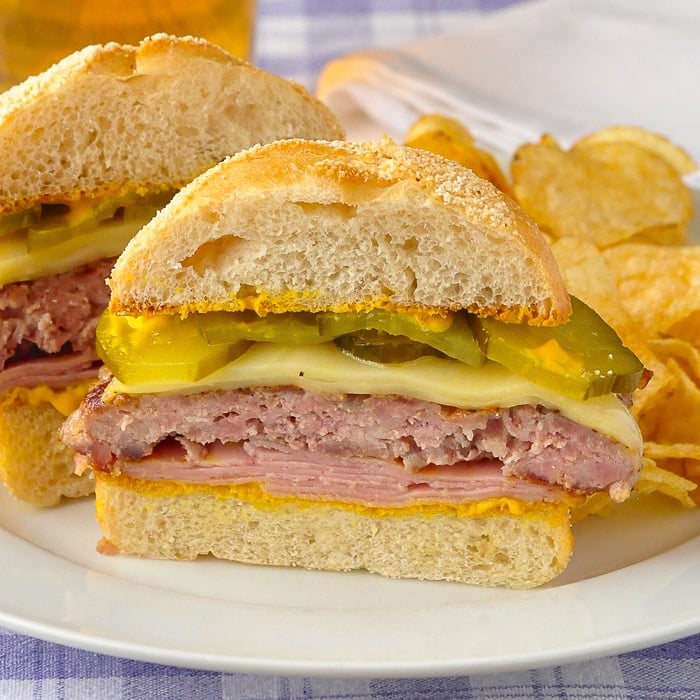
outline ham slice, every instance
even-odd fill
[[[108,404],[101,400],[107,380],[94,386],[79,409],[68,418],[62,430],[63,440],[83,457],[81,462],[106,473],[121,473],[144,479],[167,479],[197,483],[260,483],[272,493],[311,495],[386,504],[404,503],[419,496],[454,501],[509,495],[526,500],[561,497],[564,492],[575,494],[608,491],[613,498],[623,500],[637,479],[640,456],[599,433],[540,406],[524,405],[492,410],[466,410],[393,395],[342,395],[318,394],[291,387],[252,388],[181,395],[121,395]]]
[[[228,484],[259,483],[266,492],[280,496],[289,495],[331,499],[375,506],[403,506],[415,503],[436,501],[454,503],[501,497],[510,497],[527,501],[560,500],[563,492],[555,486],[504,476],[499,460],[483,460],[408,471],[398,464],[377,459],[350,456],[336,457],[300,450],[284,453],[263,448],[247,449],[242,443],[226,444],[217,442],[194,451],[171,439],[160,445],[150,456],[138,461],[119,460],[114,468],[122,474],[136,478],[152,480],[173,480],[191,483]]]
[[[18,386],[32,387],[44,384],[59,389],[69,384],[96,377],[99,362],[94,349],[97,320],[109,301],[109,289],[105,282],[113,263],[112,259],[93,262],[70,271],[33,280],[13,283],[0,288],[0,393]]]
[[[42,385],[46,385],[54,389],[59,389],[73,383],[97,377],[100,363],[95,351],[90,348],[78,353],[48,355],[12,364],[0,372],[0,394],[18,386],[31,387]]]

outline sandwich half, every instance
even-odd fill
[[[544,236],[513,201],[465,168],[430,153],[399,146],[389,140],[360,144],[287,140],[247,150],[219,164],[184,188],[128,245],[110,275],[111,301],[97,328],[98,349],[106,365],[100,380],[62,427],[62,436],[81,466],[95,470],[97,516],[104,534],[101,551],[184,560],[208,554],[241,562],[339,571],[363,569],[389,576],[525,588],[545,584],[565,568],[572,552],[570,510],[590,494],[604,492],[617,502],[628,497],[641,469],[641,436],[626,402],[642,375],[642,365],[598,316],[568,295]]]
[[[14,496],[37,505],[53,505],[64,496],[81,496],[94,489],[90,474],[74,475],[72,454],[56,437],[57,428],[82,399],[100,364],[94,350],[94,326],[110,295],[105,282],[115,258],[133,234],[170,200],[175,191],[225,157],[258,143],[293,137],[333,139],[343,134],[331,112],[301,87],[260,70],[202,40],[161,35],[145,39],[138,47],[114,44],[86,48],[0,96],[0,155],[4,164],[0,174],[0,476]]]

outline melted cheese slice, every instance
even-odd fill
[[[118,394],[163,393],[194,393],[209,390],[232,389],[249,387],[291,385],[317,393],[395,394],[461,408],[478,409],[515,406],[521,404],[537,404],[559,411],[565,416],[610,437],[641,455],[642,437],[636,422],[630,412],[615,395],[610,394],[581,401],[565,397],[514,374],[499,364],[488,361],[481,367],[474,368],[454,360],[428,356],[403,364],[381,365],[361,362],[346,355],[332,343],[302,346],[267,343],[256,343],[239,358],[201,380],[191,383],[164,383],[155,381],[136,385],[125,385],[114,378],[104,394],[104,401],[110,401]]]
[[[61,240],[54,244],[28,251],[26,242],[22,236],[12,235],[0,238],[0,285],[37,278],[43,276],[65,272],[81,265],[119,255],[129,241],[145,221],[130,221],[111,224]]]

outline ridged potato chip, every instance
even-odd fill
[[[674,359],[694,381],[700,387],[700,347],[694,345],[691,341],[680,338],[672,337],[663,337],[649,341],[650,345],[657,357],[663,361]]]
[[[696,504],[691,495],[698,488],[694,482],[672,471],[659,467],[654,459],[644,456],[641,473],[633,491],[633,497],[646,496],[659,493],[674,500],[682,507],[687,509],[694,508]],[[572,521],[577,522],[591,515],[606,515],[612,512],[615,506],[604,493],[597,493],[590,496],[572,509]]]
[[[693,212],[691,196],[678,170],[662,156],[634,141],[590,140],[565,151],[551,136],[545,136],[539,143],[523,145],[515,151],[511,164],[511,175],[516,199],[544,230],[555,238],[572,237],[585,239],[602,248],[631,240],[649,240],[658,243],[683,243],[687,237],[687,227]]]
[[[664,247],[640,244],[625,244],[606,249],[602,254],[615,278],[616,285],[629,313],[642,328],[648,337],[655,338],[661,335],[682,338],[697,344],[700,340],[700,246]]]
[[[656,461],[645,456],[642,471],[634,490],[637,495],[649,495],[653,493],[661,493],[678,501],[684,508],[693,508],[695,504],[691,494],[698,489],[694,482],[672,471],[659,467]]]
[[[666,401],[663,410],[659,411],[654,429],[647,437],[650,442],[660,442],[676,446],[681,445],[700,444],[699,438],[700,432],[700,388],[675,360],[671,359],[665,363],[676,381],[673,389],[672,400]],[[700,451],[696,456],[700,459]]]
[[[599,130],[580,139],[573,145],[572,150],[583,149],[602,143],[626,142],[635,144],[658,155],[674,167],[679,174],[687,175],[697,170],[697,165],[692,157],[687,151],[664,136],[637,126],[613,125]]]
[[[429,151],[458,162],[469,168],[477,175],[491,182],[502,191],[512,196],[512,191],[508,180],[492,154],[478,146],[469,130],[457,120],[438,114],[423,115],[410,127],[405,139],[405,145]]]

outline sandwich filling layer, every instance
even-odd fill
[[[276,512],[288,506],[300,509],[324,507],[373,517],[454,516],[461,518],[491,517],[495,515],[516,516],[520,518],[534,517],[541,519],[550,518],[553,528],[569,521],[569,507],[578,503],[581,499],[567,499],[554,502],[531,502],[505,496],[478,500],[415,502],[410,504],[390,505],[369,504],[332,498],[309,497],[302,495],[278,495],[270,493],[255,482],[228,484],[217,484],[168,480],[139,479],[123,474],[117,475],[98,472],[94,476],[100,485],[134,492],[143,498],[162,499],[205,496],[223,500],[230,499],[252,505],[258,511]],[[102,518],[105,504],[98,498],[96,505],[98,520]],[[99,485],[96,490],[99,495]]]
[[[28,281],[16,282],[0,287],[0,394],[20,387],[29,388],[48,387],[55,391],[95,378],[100,364],[94,346],[95,329],[99,316],[109,301],[109,290],[104,281],[114,262],[110,259],[87,264],[73,270]]]
[[[467,409],[394,394],[357,394],[309,391],[291,386],[224,389],[185,394],[119,395],[105,401],[106,381],[92,388],[79,411],[72,415],[63,428],[63,439],[82,456],[83,463],[102,472],[146,480],[218,485],[256,483],[268,494],[350,502],[386,507],[436,502],[457,503],[507,497],[527,502],[557,502],[569,496],[607,490],[614,500],[625,500],[636,480],[639,466],[638,454],[619,443],[542,405],[518,404],[504,408]]]

